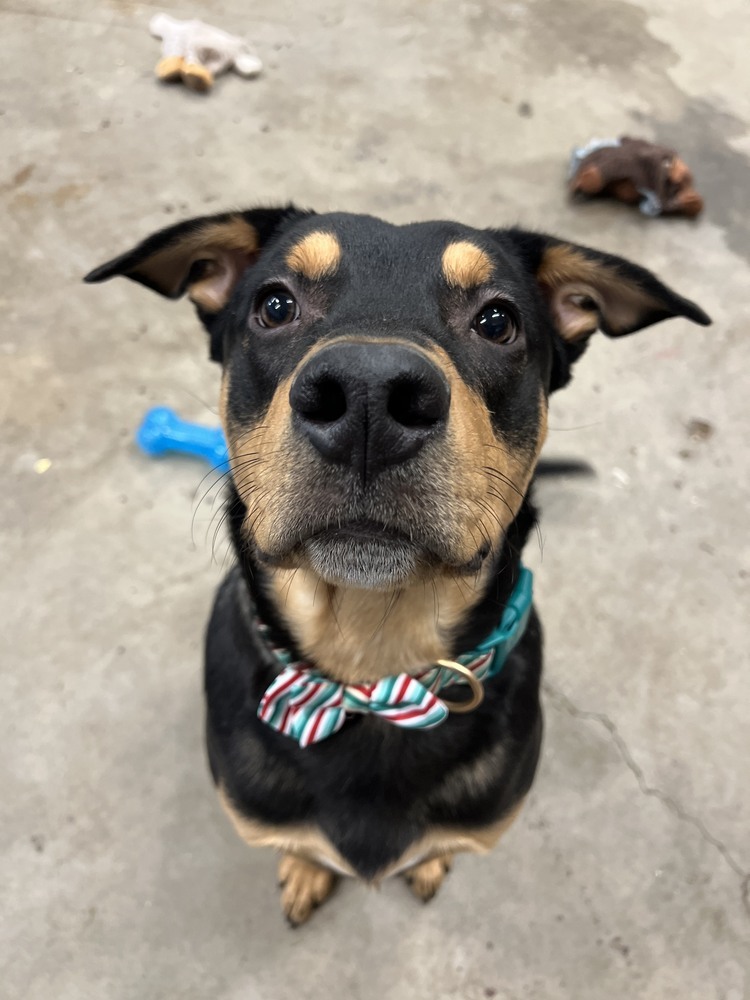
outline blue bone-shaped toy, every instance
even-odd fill
[[[168,407],[156,407],[147,411],[136,434],[136,442],[145,453],[152,456],[162,455],[167,452],[178,452],[193,455],[204,459],[219,471],[225,471],[228,467],[229,456],[222,429],[218,427],[208,427],[184,420]]]

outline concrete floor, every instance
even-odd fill
[[[750,996],[750,764],[747,596],[750,565],[746,517],[750,292],[750,10],[739,0],[687,5],[677,0],[520,0],[514,3],[385,0],[369,3],[216,0],[159,6],[249,34],[267,64],[258,82],[224,78],[209,98],[158,86],[150,75],[159,51],[146,26],[156,7],[125,0],[2,0],[2,310],[0,400],[5,487],[0,495],[3,750],[0,767],[3,909],[1,991],[8,1000],[310,998],[417,1000],[516,998],[735,1000]],[[80,285],[81,274],[151,231],[188,214],[290,198],[304,205],[378,213],[396,222],[453,215],[475,225],[521,222],[632,256],[696,299],[716,320],[707,331],[679,320],[619,343],[601,339],[582,362],[575,385],[554,403],[548,452],[590,459],[597,478],[544,485],[543,551],[529,549],[548,637],[545,750],[539,777],[523,817],[489,859],[461,858],[437,900],[423,909],[394,881],[377,894],[347,883],[308,926],[292,934],[278,914],[273,855],[245,849],[219,813],[204,764],[200,673],[203,625],[226,550],[210,501],[195,494],[204,469],[186,460],[149,461],[136,452],[131,435],[147,405],[167,402],[195,419],[214,422],[218,377],[187,303],[173,305],[124,282],[97,289]],[[575,141],[627,131],[675,143],[693,167],[708,207],[701,222],[649,221],[618,205],[568,205],[562,179],[569,149]]]

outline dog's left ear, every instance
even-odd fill
[[[592,334],[598,329],[610,337],[625,336],[666,319],[682,316],[702,325],[709,325],[712,321],[699,306],[668,288],[649,271],[622,258],[586,247],[562,241],[548,235],[511,229],[494,235],[509,242],[525,268],[533,274],[560,339],[556,338],[550,385],[550,392],[563,386],[570,380],[570,367],[582,354]]]
[[[289,206],[282,208],[261,208],[202,217],[182,222],[153,234],[132,249],[90,272],[84,279],[87,283],[98,283],[120,274],[140,283],[166,297],[176,299],[186,292],[203,319],[219,312],[223,309],[240,277],[257,259],[266,242],[288,221],[311,214]]]
[[[544,235],[513,229],[505,233],[520,253],[525,266],[532,271],[545,298],[560,336],[567,344],[582,344],[598,329],[610,337],[624,336],[666,319],[681,316],[701,325],[708,325],[712,322],[705,312],[693,302],[672,291],[647,270],[622,258]]]

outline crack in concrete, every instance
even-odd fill
[[[642,769],[636,761],[615,723],[604,713],[579,709],[569,698],[548,681],[543,681],[542,688],[554,707],[577,719],[596,722],[606,730],[625,764],[634,776],[642,794],[657,799],[678,819],[691,825],[698,831],[702,839],[716,849],[730,868],[740,879],[740,896],[745,915],[750,916],[750,872],[744,870],[732,853],[715,835],[710,832],[702,820],[690,813],[670,795],[649,784]]]

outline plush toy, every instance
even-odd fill
[[[160,80],[169,82],[180,80],[194,91],[207,92],[213,85],[216,76],[232,67],[242,76],[251,77],[260,73],[263,65],[244,40],[197,20],[181,21],[161,12],[152,18],[149,25],[151,34],[162,40],[162,57],[156,67],[156,75]]]
[[[663,214],[681,214],[691,217],[697,216],[703,209],[703,200],[694,188],[692,174],[685,163],[674,150],[639,139],[623,137],[619,139],[596,139],[573,152],[569,172],[569,184],[572,194],[597,195],[609,195],[628,204],[637,204],[643,214],[653,217]]]

